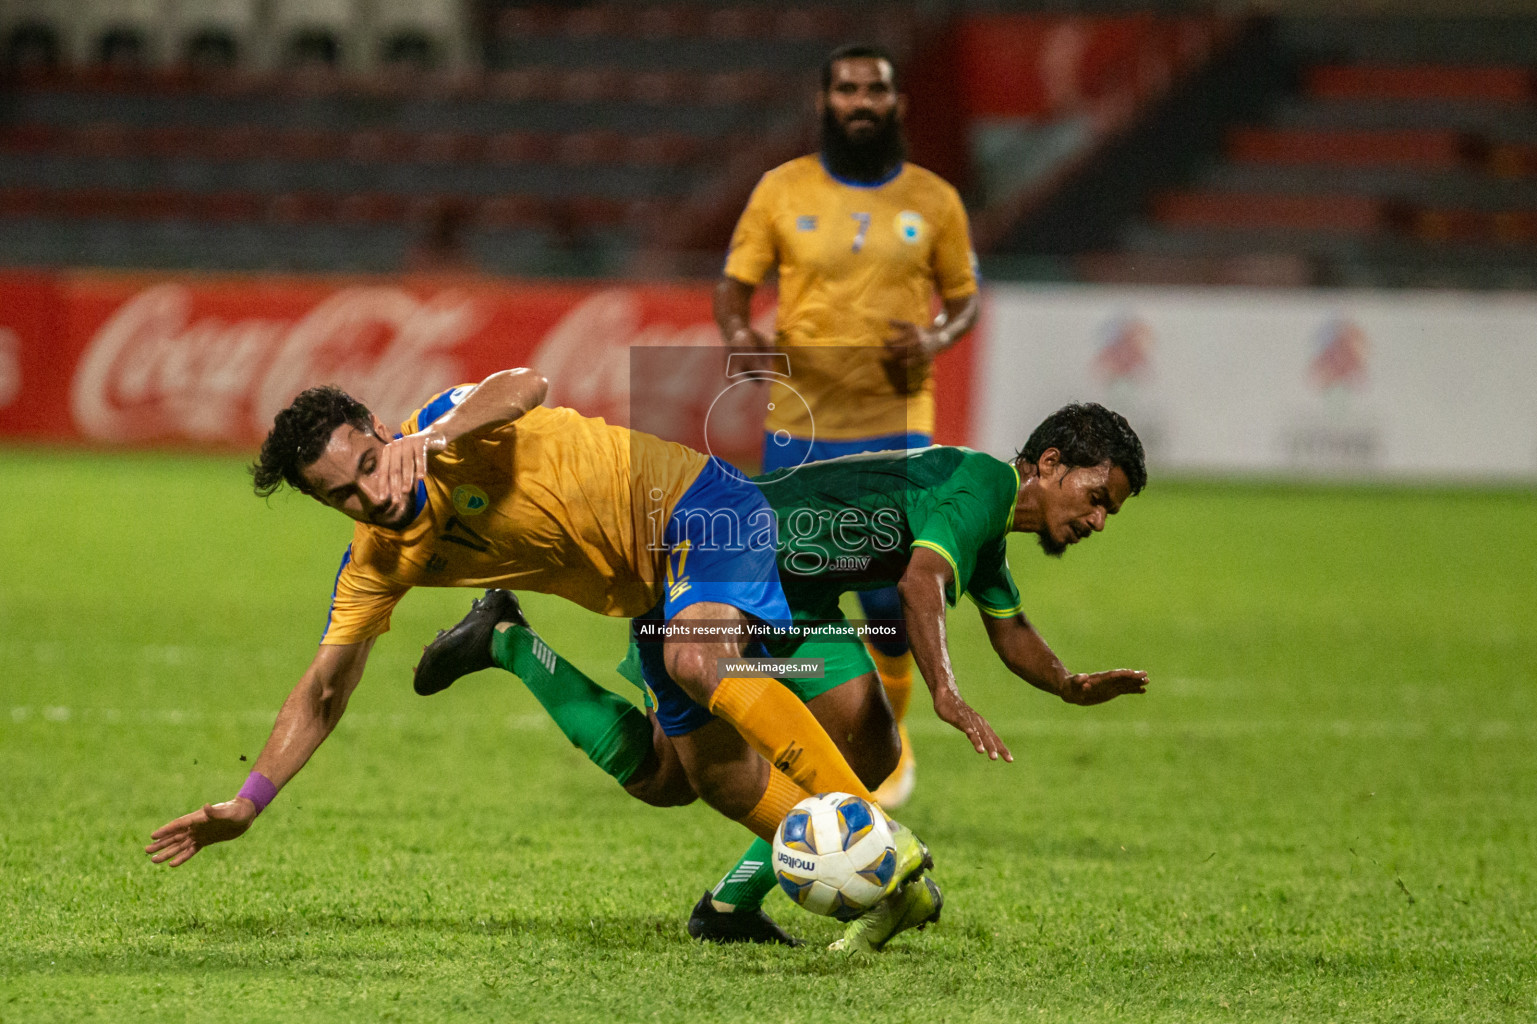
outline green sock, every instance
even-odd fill
[[[598,767],[624,785],[652,750],[652,727],[646,715],[628,701],[596,684],[545,644],[530,628],[505,623],[498,625],[492,640],[492,655],[499,666],[519,676],[562,731]]]
[[[727,905],[739,910],[754,910],[759,908],[768,894],[774,889],[776,882],[772,866],[772,844],[758,837],[752,844],[733,868],[712,890],[712,897],[716,902]]]

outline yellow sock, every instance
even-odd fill
[[[731,723],[748,744],[808,793],[845,792],[872,800],[871,794],[859,780],[825,730],[803,703],[777,680],[766,677],[736,677],[722,679],[710,700],[709,711]]]
[[[887,655],[867,644],[867,649],[874,661],[896,723],[904,722],[909,706],[913,684],[913,660],[910,654],[905,652],[898,656]]]
[[[759,801],[748,814],[736,820],[767,842],[771,842],[779,824],[794,806],[811,795],[777,769],[771,767],[767,788]]]

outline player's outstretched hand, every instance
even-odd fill
[[[1095,673],[1082,673],[1070,676],[1061,698],[1071,704],[1088,706],[1103,703],[1121,695],[1146,693],[1147,684],[1147,672],[1138,670],[1119,669]]]
[[[430,451],[439,450],[441,446],[434,446],[432,437],[426,432],[418,432],[390,441],[382,451],[380,468],[389,491],[400,503],[400,507],[409,507],[418,483],[425,479],[427,468],[427,457]]]
[[[977,752],[987,754],[992,761],[1001,758],[1008,763],[1013,761],[1012,754],[984,717],[970,707],[953,687],[945,687],[934,693],[934,707],[939,718],[966,734]]]
[[[152,833],[153,842],[144,848],[155,864],[169,861],[170,867],[179,867],[206,846],[237,838],[247,830],[256,816],[255,806],[249,799],[237,799],[209,805],[173,820]]]

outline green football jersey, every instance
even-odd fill
[[[955,582],[945,595],[952,607],[964,592],[987,614],[1004,618],[1020,611],[1021,599],[1006,560],[1006,542],[1020,480],[1013,465],[962,447],[936,446],[917,450],[858,454],[778,471],[755,478],[778,518],[780,580],[796,619],[839,618],[838,599],[845,591],[878,589],[899,583],[913,547],[927,547],[944,556],[954,570]]]

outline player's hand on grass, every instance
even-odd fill
[[[1070,676],[1062,693],[1062,699],[1071,704],[1088,706],[1103,703],[1122,695],[1146,693],[1147,672],[1138,670],[1118,669],[1094,673],[1081,673]]]
[[[1013,762],[1012,754],[984,717],[972,709],[953,687],[943,687],[934,692],[934,707],[939,718],[966,734],[977,752],[987,754],[990,759],[996,760],[1000,758],[1007,762]]]
[[[155,864],[169,862],[171,867],[179,867],[206,846],[237,838],[249,828],[257,813],[252,800],[237,797],[229,801],[209,805],[173,820],[152,833],[153,842],[144,848]]]

